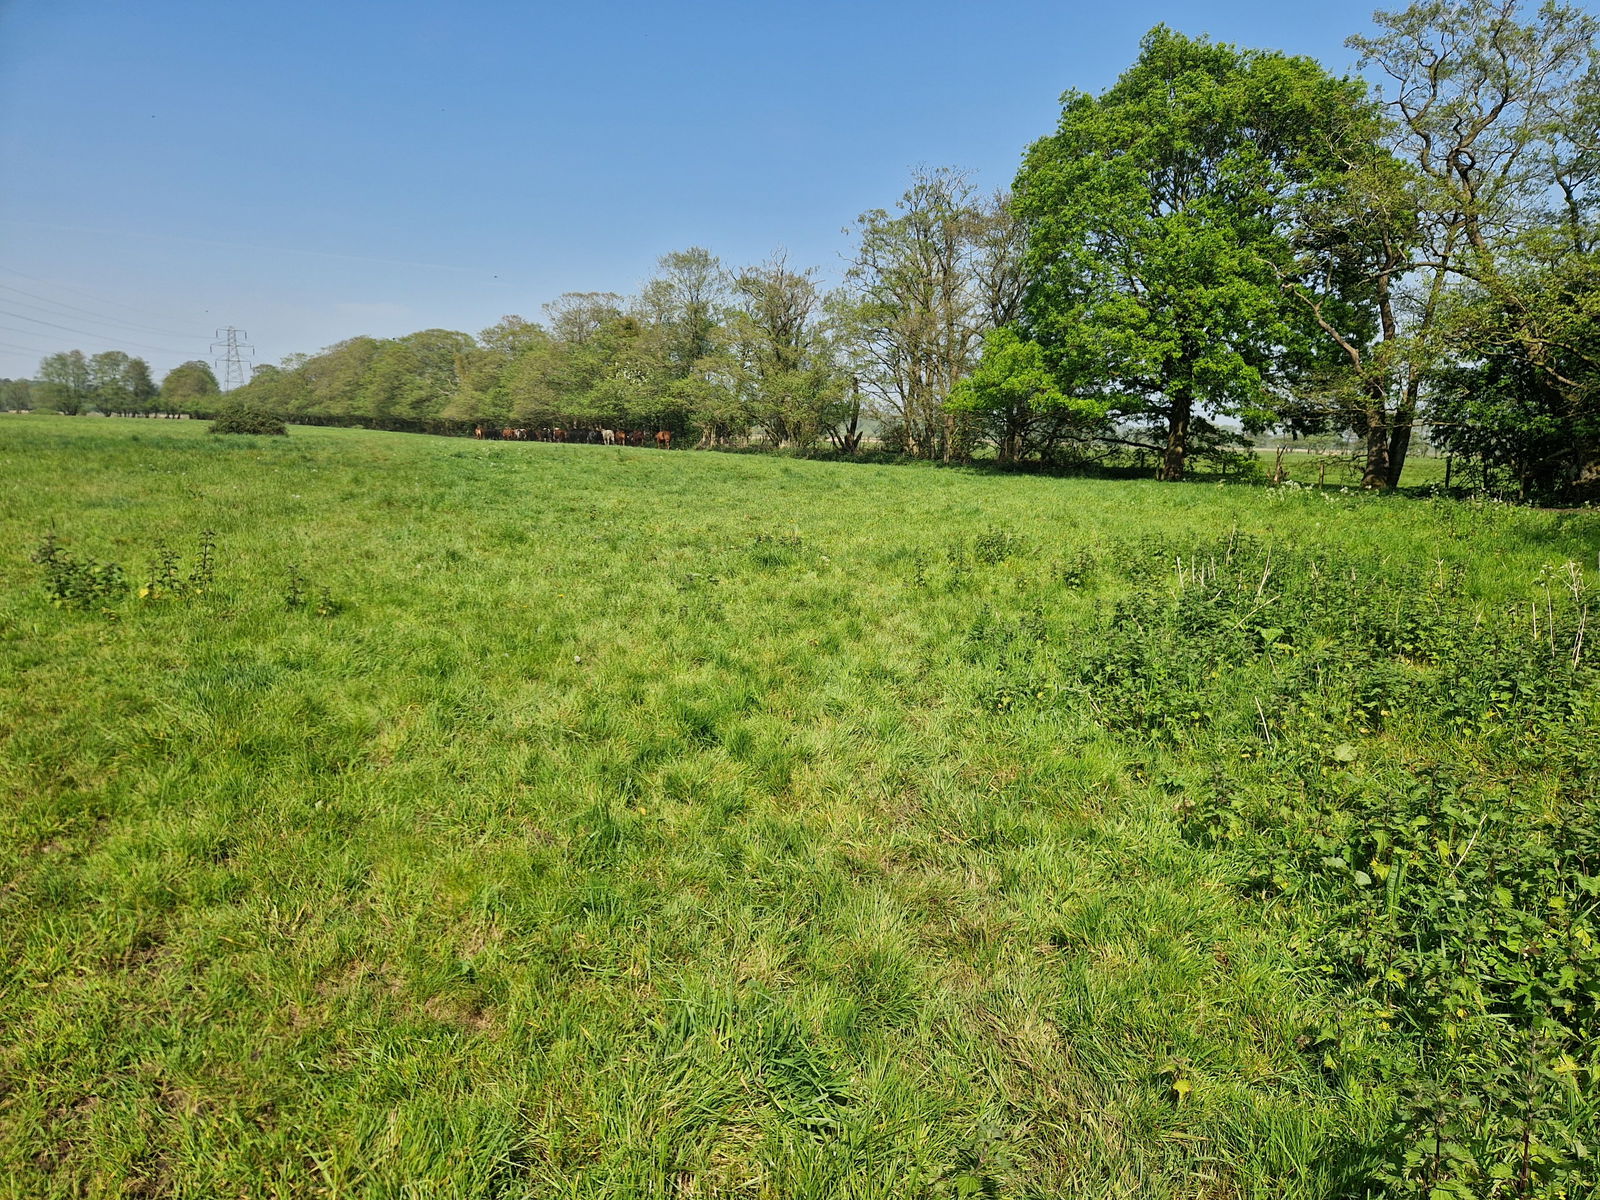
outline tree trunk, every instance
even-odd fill
[[[1414,377],[1408,381],[1403,399],[1398,407],[1390,434],[1388,456],[1387,487],[1394,488],[1399,486],[1409,447],[1414,420],[1417,411],[1419,380]]]
[[[1591,441],[1586,440],[1578,445],[1576,459],[1577,473],[1572,489],[1572,500],[1579,503],[1591,500],[1600,500],[1600,446]]]
[[[842,433],[835,427],[829,431],[837,449],[847,454],[856,454],[862,439],[862,432],[858,427],[862,408],[858,397],[852,410],[849,422]]]
[[[1173,390],[1171,394],[1172,405],[1169,421],[1167,442],[1158,476],[1161,481],[1181,481],[1184,477],[1188,444],[1188,438],[1193,406],[1192,390],[1186,384]]]
[[[1012,464],[1016,462],[1019,456],[1018,447],[1020,439],[1013,421],[1007,420],[998,447],[998,461],[1002,464]]]
[[[1362,487],[1372,489],[1384,489],[1389,487],[1390,440],[1382,392],[1376,395],[1369,395],[1366,413],[1365,446],[1365,464]]]

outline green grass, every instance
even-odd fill
[[[1363,462],[1355,453],[1345,454],[1292,451],[1284,455],[1282,462],[1287,478],[1300,484],[1317,486],[1328,489],[1359,488],[1363,474]],[[1444,457],[1413,453],[1408,455],[1402,475],[1401,486],[1405,488],[1418,488],[1444,484],[1447,463]],[[1269,479],[1277,461],[1273,449],[1264,448],[1256,452],[1262,479]],[[1465,487],[1470,481],[1458,477],[1452,482]]]
[[[1184,753],[1111,728],[1083,703],[994,704],[996,685],[1069,672],[1128,583],[1126,564],[1239,534],[1405,577],[1422,561],[1459,565],[1461,599],[1486,615],[1527,596],[1546,565],[1595,559],[1600,517],[1350,494],[1052,479],[648,450],[488,443],[297,427],[287,439],[209,438],[198,424],[0,416],[0,774],[9,830],[0,843],[0,1194],[19,1196],[1151,1196],[1342,1196],[1369,1175],[1395,1100],[1382,1083],[1324,1071],[1304,1042],[1334,1001],[1290,944],[1291,914],[1240,891],[1233,857],[1186,830],[1162,773]],[[215,582],[201,594],[53,608],[30,556],[52,527],[73,555],[121,563],[138,589],[163,542],[190,560],[203,530],[215,530]],[[1035,629],[1026,671],[985,649],[986,629]],[[308,603],[284,603],[296,572]]]

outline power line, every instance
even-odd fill
[[[230,391],[246,383],[250,375],[246,368],[250,365],[243,355],[246,351],[253,356],[254,347],[239,340],[248,336],[246,331],[230,327],[217,330],[217,340],[210,346],[215,355],[219,346],[223,348],[222,357],[213,360],[222,373],[219,382],[222,391]]]
[[[99,338],[105,341],[118,342],[137,348],[161,353],[182,354],[186,351],[143,343],[128,339],[62,325],[6,310],[0,310],[0,315],[26,320],[32,323],[46,326],[82,336]],[[34,333],[39,331],[10,327],[13,332]]]
[[[11,267],[0,266],[0,271],[10,275],[79,295],[111,306],[146,315],[146,309],[137,306],[126,304],[86,289],[31,275]]]
[[[0,330],[5,330],[9,332],[26,334],[27,335],[40,335],[41,331],[34,329],[29,329],[0,324]]]
[[[48,349],[43,347],[27,346],[5,342],[0,342],[0,349],[10,350],[16,352],[45,354],[49,353]]]
[[[0,282],[0,288],[17,294],[30,300],[90,317],[99,322],[124,326],[140,331],[184,338],[196,336],[190,331],[178,331],[144,324],[106,315],[28,292]],[[51,316],[62,315],[57,313],[46,313]]]

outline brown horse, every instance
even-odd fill
[[[670,431],[662,430],[655,435],[655,440],[658,448],[665,450],[670,449],[672,438]]]

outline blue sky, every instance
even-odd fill
[[[892,207],[915,165],[966,167],[983,187],[1008,186],[1025,145],[1052,129],[1064,89],[1101,90],[1135,57],[1139,37],[1156,22],[1234,42],[1310,54],[1341,71],[1354,65],[1343,38],[1369,28],[1369,4],[1066,2],[655,3],[363,2],[204,4],[165,0],[0,0],[0,377],[30,376],[48,351],[122,349],[144,356],[160,374],[185,358],[206,358],[217,326],[247,329],[261,363],[362,333],[386,337],[433,326],[477,331],[510,312],[538,319],[541,304],[568,290],[635,291],[663,252],[703,244],[732,266],[761,260],[778,248],[835,280],[849,242],[842,229],[865,208]]]

